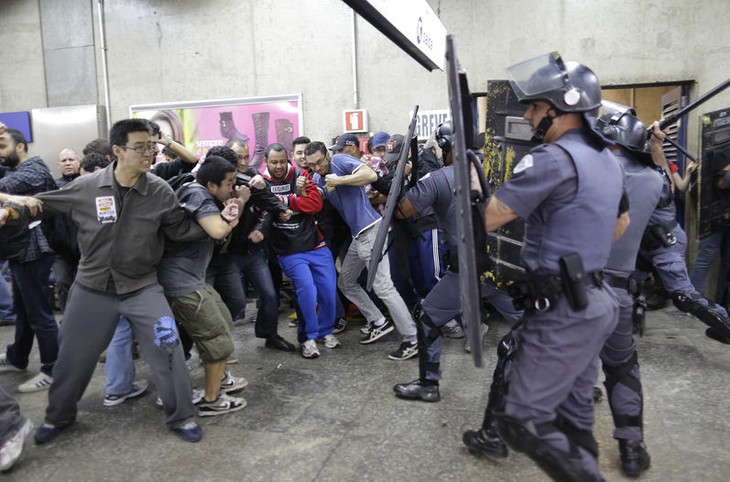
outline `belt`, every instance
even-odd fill
[[[621,277],[608,274],[604,273],[604,280],[607,284],[613,288],[620,289],[624,290],[633,295],[640,290],[638,282],[634,278],[628,277]]]
[[[543,312],[550,310],[561,297],[565,296],[565,289],[561,277],[557,276],[538,276],[530,277],[528,272],[528,276],[524,281],[513,283],[508,289],[510,295],[513,299],[513,303],[517,309],[522,309],[530,311],[535,310]],[[580,282],[581,285],[588,289],[601,287],[605,274],[601,271],[586,272]]]
[[[597,287],[601,287],[602,283],[607,275],[606,275],[601,271],[586,272],[581,280],[581,284],[587,288]],[[545,277],[539,277],[531,278],[529,277],[525,280],[530,283],[548,280],[556,281],[557,285],[562,286],[562,278],[559,276],[549,276]]]

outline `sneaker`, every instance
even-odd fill
[[[192,401],[193,405],[198,405],[204,398],[204,393],[205,393],[203,389],[193,389],[192,394]],[[163,407],[163,403],[160,397],[156,397],[155,404],[159,407]]]
[[[14,365],[7,359],[7,354],[3,352],[0,356],[0,372],[17,371],[15,372],[25,371],[25,369],[18,368]]]
[[[447,338],[453,338],[457,339],[464,338],[464,333],[460,325],[453,320],[441,327],[442,335]]]
[[[239,391],[243,389],[248,385],[248,381],[242,377],[233,377],[230,372],[226,369],[224,377],[221,382],[221,390],[225,393],[233,393]]]
[[[193,389],[192,394],[191,400],[193,404],[193,405],[197,405],[203,401],[205,393],[204,389]]]
[[[5,443],[0,446],[0,472],[4,472],[10,469],[20,457],[23,451],[25,443],[33,428],[32,422],[27,418],[18,431],[13,434]]]
[[[293,328],[298,326],[298,320],[296,317],[292,319],[291,318],[288,324],[288,327]]]
[[[128,393],[124,395],[105,395],[103,402],[103,406],[110,407],[118,405],[122,403],[128,399],[135,398],[143,394],[147,390],[148,386],[147,380],[140,380],[134,382],[132,386],[132,390]]]
[[[309,359],[313,359],[319,357],[320,353],[316,345],[316,340],[310,339],[301,344],[301,355],[305,358]]]
[[[233,355],[229,356],[225,363],[228,365],[234,364],[238,364],[239,363],[239,359],[236,356]]]
[[[339,340],[333,334],[329,334],[324,337],[323,341],[326,348],[331,349],[337,348],[341,346],[341,344]]]
[[[344,331],[346,327],[347,323],[347,318],[343,317],[336,319],[335,324],[333,331],[334,334],[338,334]]]
[[[18,389],[20,392],[27,393],[35,392],[49,389],[53,381],[53,378],[41,372],[29,380],[19,386]]]
[[[35,431],[34,438],[37,445],[48,443],[56,439],[61,433],[65,427],[58,427],[48,423],[44,423]]]
[[[483,343],[484,337],[487,333],[489,328],[489,326],[483,323],[481,323],[481,340]],[[470,341],[468,336],[466,336],[464,347],[465,352],[470,353],[471,353],[471,346]]]
[[[200,441],[203,436],[202,428],[198,424],[193,421],[191,421],[179,427],[172,429],[179,437],[188,442],[194,443]]]
[[[417,343],[406,342],[402,342],[399,347],[399,348],[389,354],[388,357],[393,360],[406,360],[412,358],[418,354],[418,347]]]
[[[215,401],[209,402],[204,400],[198,404],[198,415],[202,417],[222,415],[243,409],[247,404],[246,399],[233,397],[221,392]]]
[[[360,344],[368,344],[376,341],[391,332],[395,329],[393,324],[390,320],[386,320],[382,325],[378,326],[374,324],[373,325],[368,333],[365,337],[361,339]]]
[[[372,328],[373,324],[373,322],[369,321],[367,321],[365,325],[362,328],[361,326],[360,332],[365,335],[366,335],[369,333]]]

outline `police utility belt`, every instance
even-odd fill
[[[588,305],[587,290],[602,287],[604,276],[603,271],[584,272],[581,256],[575,253],[560,258],[560,266],[561,276],[547,275],[540,275],[536,273],[526,272],[526,278],[509,286],[508,290],[516,309],[520,310],[546,312],[556,306],[561,297],[565,296],[571,308],[576,311],[584,310]]]
[[[607,284],[613,288],[624,290],[634,297],[641,293],[641,284],[636,279],[629,277],[623,277],[615,276],[604,272],[604,280]]]
[[[646,251],[652,251],[664,247],[668,247],[676,244],[676,238],[672,231],[678,226],[678,222],[675,220],[666,224],[656,224],[647,227],[642,237],[640,248]]]

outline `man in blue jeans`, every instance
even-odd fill
[[[322,340],[326,347],[332,349],[340,346],[340,342],[332,333],[334,326],[336,298],[336,271],[332,257],[316,224],[314,215],[322,209],[322,198],[306,170],[289,165],[285,148],[280,143],[268,145],[265,151],[267,169],[264,176],[271,189],[294,213],[287,221],[279,220],[273,222],[270,239],[272,249],[278,256],[282,271],[291,279],[295,289],[299,308],[303,319],[298,325],[298,339],[300,343],[302,356],[309,359],[317,358],[320,354],[315,341]]]
[[[3,274],[0,274],[0,326],[4,326],[15,325],[16,319],[16,315],[13,308],[12,294],[11,294],[8,283]],[[6,261],[0,259],[0,266],[5,266]]]
[[[28,365],[30,352],[35,338],[38,342],[41,361],[41,372],[18,387],[21,392],[33,392],[48,389],[53,381],[53,370],[58,354],[58,330],[50,300],[49,279],[55,256],[39,223],[29,225],[29,229],[6,228],[0,231],[0,259],[8,259],[14,286],[13,295],[17,318],[14,342],[7,346],[5,353],[0,354],[0,371],[25,371]],[[17,195],[31,195],[56,189],[56,184],[47,166],[40,157],[28,155],[26,137],[18,130],[8,129],[0,122],[0,160],[3,176],[0,180],[0,192]]]

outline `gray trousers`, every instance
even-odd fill
[[[71,289],[59,337],[60,346],[58,360],[54,369],[54,379],[49,392],[49,403],[46,413],[46,422],[58,427],[66,427],[75,421],[77,414],[77,403],[83,395],[92,375],[100,355],[112,338],[121,314],[129,320],[143,355],[151,370],[163,404],[167,425],[171,428],[177,428],[195,417],[191,397],[192,389],[181,345],[171,310],[164,296],[162,287],[156,283],[129,294],[125,295],[114,295],[93,291],[74,283]]]
[[[19,405],[15,399],[4,389],[0,386],[0,446],[14,435],[20,429],[26,419],[21,415]]]
[[[618,318],[618,305],[613,292],[606,284],[601,288],[588,289],[587,295],[589,304],[583,311],[572,310],[564,296],[549,311],[544,313],[533,311],[526,313],[524,323],[517,332],[519,348],[512,362],[508,376],[509,389],[505,397],[505,413],[521,421],[522,425],[528,427],[551,422],[559,416],[577,429],[592,432],[594,422],[593,401],[593,387],[597,380],[599,352],[614,329]],[[562,430],[535,434],[542,441],[565,453],[570,452],[571,445]],[[600,480],[597,459],[585,449],[579,448],[580,462],[587,472],[596,475],[596,480]]]
[[[371,322],[379,319],[384,316],[357,281],[360,274],[370,261],[373,246],[380,224],[380,220],[353,240],[343,261],[339,275],[338,286],[345,296],[358,307],[367,320]],[[392,282],[388,257],[384,256],[378,265],[373,284],[373,290],[387,307],[397,329],[406,342],[416,342],[416,326],[405,303]]]
[[[611,387],[607,384],[607,394],[614,420],[628,419],[641,421],[643,402],[641,387],[639,365],[636,361],[636,345],[633,333],[633,298],[625,289],[614,289],[619,305],[618,323],[606,342],[600,354],[607,380],[610,372],[625,370],[627,374],[622,383],[620,382]],[[629,424],[617,423],[614,432],[614,438],[637,441],[643,440],[643,429],[640,423]],[[634,366],[628,367],[629,362]]]

